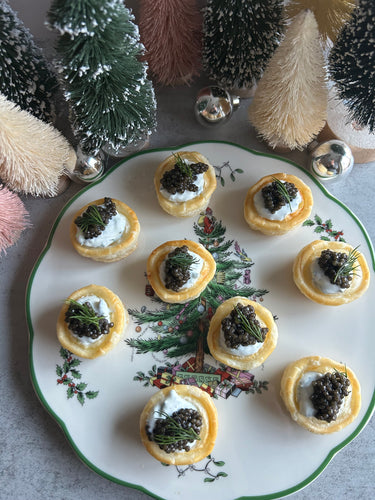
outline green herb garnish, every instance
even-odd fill
[[[99,321],[106,318],[103,316],[98,316],[90,305],[85,303],[82,304],[72,299],[70,299],[65,302],[70,306],[74,306],[76,310],[75,314],[69,315],[69,319],[76,319],[82,324],[88,325],[93,324],[99,328]]]
[[[236,305],[235,308],[236,313],[237,311],[238,318],[242,326],[246,332],[254,336],[259,342],[263,342],[263,338],[262,333],[260,326],[254,323],[249,321],[248,319],[243,313]]]
[[[185,269],[189,269],[193,264],[197,264],[199,261],[198,259],[194,257],[190,254],[188,253],[183,252],[175,254],[169,257],[168,258],[169,263],[173,266],[179,267],[185,270]]]
[[[335,274],[334,283],[336,282],[338,278],[345,276],[356,275],[355,270],[355,269],[359,267],[359,264],[356,264],[357,260],[358,260],[359,254],[357,251],[358,246],[353,249],[349,251],[347,261],[343,264],[340,267]]]
[[[105,225],[102,218],[96,205],[90,205],[84,213],[80,216],[76,218],[75,223],[82,231],[84,234],[88,231],[90,226],[102,226],[104,229]]]
[[[180,169],[182,173],[191,179],[193,176],[193,172],[189,164],[184,161],[179,154],[173,154],[175,161],[176,166]]]
[[[200,440],[200,436],[191,428],[185,429],[180,425],[169,415],[166,412],[160,411],[155,412],[158,413],[166,419],[165,431],[170,434],[153,434],[152,438],[157,444],[162,445],[167,445],[176,443],[182,440]]]
[[[273,181],[276,185],[277,190],[279,193],[285,200],[289,205],[290,211],[292,211],[291,200],[291,198],[286,188],[284,183],[277,178],[272,176]]]

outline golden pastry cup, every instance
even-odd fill
[[[300,226],[309,216],[311,212],[313,204],[313,197],[310,188],[300,179],[294,175],[283,173],[276,173],[262,178],[248,190],[244,204],[244,217],[247,223],[253,230],[257,230],[268,235],[279,235],[284,234]],[[293,183],[299,191],[302,199],[298,208],[295,212],[289,214],[282,220],[270,220],[263,217],[259,214],[255,206],[254,199],[255,194],[262,189],[268,184],[273,182],[273,177],[283,181]]]
[[[204,174],[204,187],[203,192],[190,200],[183,202],[174,202],[164,197],[160,190],[161,186],[161,180],[165,172],[174,168],[176,160],[174,155],[169,156],[158,166],[154,178],[154,182],[157,198],[160,205],[168,214],[179,217],[188,217],[197,215],[208,206],[211,197],[217,186],[216,175],[213,166],[209,163],[208,159],[198,152],[181,151],[177,153],[182,159],[188,160],[194,163],[204,163],[208,165],[208,169]]]
[[[152,396],[142,411],[140,418],[140,432],[141,440],[146,449],[154,458],[163,463],[175,465],[187,465],[198,462],[208,456],[213,450],[217,435],[218,427],[218,417],[216,408],[211,398],[208,394],[198,387],[185,385],[173,385],[160,390]],[[167,453],[158,446],[154,441],[150,441],[147,435],[146,428],[148,419],[152,414],[155,406],[163,402],[168,396],[171,390],[175,390],[179,396],[186,400],[197,408],[202,417],[202,425],[200,433],[200,438],[188,452],[184,451],[179,451],[172,453]]]
[[[333,241],[315,240],[303,248],[294,260],[293,269],[293,278],[295,283],[298,288],[306,297],[315,302],[320,304],[332,306],[337,306],[348,303],[357,299],[364,294],[368,287],[370,282],[370,272],[365,257],[360,252],[356,251],[358,258],[357,262],[360,267],[360,273],[354,275],[350,287],[342,292],[327,294],[323,293],[319,288],[314,285],[312,276],[311,267],[312,263],[320,257],[322,250],[329,249],[335,252],[341,252],[348,253],[354,248],[345,242]]]
[[[76,218],[84,213],[90,205],[100,205],[104,204],[104,197],[87,204],[75,213],[70,228],[70,238],[74,248],[81,256],[102,262],[114,262],[122,259],[129,255],[137,248],[138,238],[140,231],[140,225],[137,217],[134,211],[126,204],[116,199],[111,198],[115,204],[118,212],[126,217],[129,226],[120,238],[107,247],[91,247],[82,245],[78,242],[76,237],[77,231],[77,227],[74,222]]]
[[[110,310],[110,322],[114,323],[108,334],[104,334],[95,342],[86,346],[70,331],[65,320],[65,315],[69,307],[68,303],[64,303],[60,312],[57,323],[57,336],[60,343],[63,347],[79,357],[93,359],[106,354],[109,351],[114,348],[123,336],[124,331],[129,322],[129,317],[128,313],[119,297],[106,287],[98,285],[89,285],[75,291],[67,298],[67,302],[71,299],[76,301],[82,297],[92,295],[102,298],[107,304]]]
[[[311,432],[319,434],[327,434],[339,431],[354,421],[360,411],[361,405],[361,391],[359,382],[356,376],[350,368],[329,358],[317,356],[308,356],[291,363],[286,368],[283,373],[281,380],[281,397],[293,420],[299,425]],[[333,372],[337,371],[346,373],[351,383],[349,396],[345,397],[343,403],[336,420],[329,422],[312,417],[307,417],[300,413],[297,396],[298,386],[303,375],[308,372],[316,372],[322,375],[328,372]]]
[[[216,263],[210,252],[204,248],[202,244],[189,240],[175,240],[165,242],[152,251],[147,261],[147,277],[153,289],[160,299],[168,303],[183,303],[196,298],[202,293],[215,274],[216,270]],[[176,247],[180,247],[185,245],[188,247],[189,251],[199,255],[203,260],[203,265],[198,279],[193,285],[188,288],[175,291],[166,288],[163,281],[160,276],[159,270],[163,262],[167,257],[169,253],[173,251]]]
[[[276,347],[278,336],[278,330],[272,314],[268,309],[258,303],[244,297],[237,296],[224,301],[217,309],[214,315],[211,319],[207,339],[208,346],[211,354],[216,360],[236,369],[243,370],[247,370],[255,368],[261,365],[270,355]],[[244,306],[249,305],[253,307],[258,320],[262,326],[267,326],[268,332],[262,346],[256,353],[244,356],[229,353],[221,348],[220,341],[221,323],[224,318],[228,316],[237,304],[238,302]]]

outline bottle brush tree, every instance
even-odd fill
[[[157,82],[163,85],[173,85],[190,82],[194,76],[198,75],[201,68],[202,28],[202,16],[195,0],[148,0],[141,0],[139,14],[139,25],[141,40],[146,49],[145,58],[148,63],[150,76]]]
[[[258,85],[253,99],[249,107],[249,119],[261,137],[272,147],[284,147],[290,149],[302,149],[318,134],[325,124],[327,105],[327,91],[325,66],[323,52],[320,44],[318,27],[312,11],[304,11],[295,17],[291,23],[284,38],[272,57]]]
[[[331,51],[329,58],[329,73],[335,84],[338,96],[342,99],[352,120],[362,127],[368,127],[370,133],[375,132],[375,54],[374,45],[375,7],[372,1],[359,0],[359,5],[353,12],[352,16],[340,33]]]
[[[44,57],[42,51],[37,47],[31,34],[5,0],[0,0],[0,92],[24,110],[45,121],[49,122],[53,121],[54,110],[53,101],[54,95],[58,88],[57,78],[50,65]]]
[[[250,0],[208,0],[203,15],[203,49],[202,56],[204,68],[210,77],[219,84],[227,88],[251,88],[260,77],[269,60],[278,44],[284,28],[283,11],[283,2],[279,0],[269,0],[265,2]]]
[[[134,17],[121,0],[53,0],[48,15],[48,21],[51,28],[56,29],[59,33],[56,45],[58,64],[66,91],[65,94],[72,113],[72,128],[84,153],[95,154],[105,146],[115,150],[143,139],[150,134],[155,126],[156,103],[152,84],[147,78],[147,64],[139,60],[144,50],[139,38],[139,29],[134,23]]]
[[[23,203],[17,194],[12,192],[5,186],[0,184],[0,253],[6,253],[6,249],[16,243],[20,236],[23,230],[30,226],[29,215]]]

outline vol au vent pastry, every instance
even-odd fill
[[[345,242],[317,240],[305,246],[295,258],[293,266],[293,279],[300,291],[309,299],[320,304],[334,306],[345,304],[357,299],[364,294],[370,284],[370,272],[364,255]]]
[[[214,168],[204,156],[198,152],[181,151],[166,158],[157,168],[154,178],[154,183],[157,197],[160,205],[165,211],[171,215],[179,217],[186,217],[196,215],[206,208],[217,185],[216,176]]]
[[[262,364],[275,349],[278,337],[278,330],[271,312],[263,306],[244,297],[237,296],[226,300],[219,306],[211,319],[207,339],[209,349],[212,356],[217,360],[233,368],[244,370],[252,369]]]
[[[253,229],[269,235],[280,235],[292,230],[301,225],[309,216],[311,212],[313,204],[313,198],[310,188],[300,179],[294,175],[283,173],[276,173],[262,178],[248,190],[244,204],[244,217],[249,226]]]
[[[106,287],[92,284],[75,291],[67,298],[60,312],[57,323],[57,337],[62,346],[77,356],[92,359],[105,354],[119,342],[129,321],[128,313],[119,297]]]
[[[70,238],[74,248],[81,255],[96,261],[107,262],[112,262],[120,260],[126,257],[136,249],[140,230],[140,225],[137,217],[134,211],[124,203],[118,200],[107,197],[92,202],[86,205],[76,212],[71,225],[70,234]]]
[[[160,299],[168,303],[184,303],[198,297],[203,291],[214,276],[216,271],[216,263],[211,253],[207,250],[199,243],[189,240],[176,240],[172,241],[167,241],[152,251],[147,261],[147,277],[153,289]]]
[[[286,367],[281,380],[281,396],[292,418],[299,425],[312,432],[319,434],[326,434],[339,431],[351,423],[358,415],[361,405],[361,393],[359,381],[351,369],[345,365],[328,358],[317,356],[308,356],[291,363]]]
[[[198,462],[208,456],[213,450],[217,435],[218,425],[217,411],[212,399],[208,394],[198,387],[185,385],[173,385],[160,390],[152,396],[142,411],[140,418],[140,433],[142,442],[148,452],[155,458],[163,463],[177,465],[186,465]]]

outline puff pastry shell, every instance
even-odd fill
[[[252,369],[262,364],[274,350],[276,346],[278,337],[278,330],[271,312],[263,306],[246,298],[237,296],[225,301],[219,306],[211,319],[207,340],[211,355],[217,360],[233,368],[241,370],[247,370]],[[254,308],[258,321],[266,326],[269,330],[263,343],[259,350],[253,354],[244,356],[229,353],[222,348],[220,344],[221,324],[222,320],[229,315],[237,303],[245,305],[250,305]]]
[[[97,285],[89,285],[73,292],[67,299],[77,300],[82,297],[93,295],[102,298],[107,304],[110,310],[110,321],[114,323],[108,334],[103,335],[95,342],[85,346],[69,329],[65,320],[65,315],[69,305],[65,303],[60,312],[57,323],[57,337],[62,346],[74,354],[83,358],[93,359],[105,354],[113,348],[120,340],[129,321],[129,317],[128,313],[119,297],[106,287]]]
[[[179,385],[173,385],[160,390],[152,396],[142,411],[140,418],[140,434],[142,442],[148,452],[155,458],[161,462],[176,465],[186,465],[198,462],[208,456],[213,450],[217,435],[218,425],[218,420],[217,411],[211,397],[201,389],[195,386]],[[189,451],[180,451],[172,453],[167,453],[163,450],[154,442],[149,440],[146,431],[147,422],[152,413],[155,406],[164,401],[171,390],[175,390],[179,396],[194,405],[200,413],[202,417],[202,425],[200,433],[200,438]]]
[[[279,235],[284,234],[294,229],[302,224],[309,216],[311,212],[313,204],[313,198],[310,188],[300,179],[294,175],[283,173],[277,173],[272,175],[268,175],[262,178],[248,190],[244,204],[244,217],[249,226],[253,229],[269,235]],[[270,220],[263,217],[257,211],[254,201],[254,195],[268,184],[273,182],[273,177],[285,182],[289,182],[294,184],[300,193],[302,200],[297,210],[293,213],[289,214],[282,220]]]
[[[326,434],[336,432],[342,429],[351,423],[357,416],[361,407],[361,393],[359,381],[353,372],[347,366],[328,358],[317,356],[308,356],[300,359],[289,364],[286,368],[282,376],[281,383],[281,396],[293,420],[301,426],[311,432],[319,434]],[[351,384],[350,389],[351,393],[345,398],[335,421],[329,422],[312,417],[307,417],[300,413],[297,394],[299,383],[304,373],[311,372],[317,372],[323,375],[329,372],[335,371],[346,372]]]
[[[147,264],[147,277],[153,289],[160,299],[168,303],[184,303],[198,297],[203,291],[214,276],[216,271],[216,263],[210,252],[204,248],[202,244],[189,240],[176,240],[166,242],[153,250],[148,259]],[[186,245],[190,251],[200,256],[203,260],[203,265],[198,280],[191,286],[187,288],[183,288],[177,292],[166,288],[163,281],[160,276],[159,270],[163,262],[174,248]]]
[[[157,168],[154,178],[154,184],[159,204],[165,211],[171,215],[179,217],[187,217],[199,214],[201,210],[206,208],[217,185],[216,176],[214,168],[204,156],[198,152],[181,151],[177,154],[183,159],[189,160],[194,163],[204,163],[208,165],[208,169],[204,174],[204,187],[203,192],[190,200],[183,202],[174,202],[163,196],[160,190],[162,177],[166,171],[173,169],[175,162],[175,156],[172,155],[165,159]]]
[[[354,275],[350,287],[342,292],[330,294],[325,294],[314,284],[311,270],[311,266],[315,259],[319,258],[323,250],[328,249],[337,252],[349,253],[354,248],[345,242],[331,241],[315,240],[303,248],[296,257],[293,266],[293,278],[295,283],[301,292],[309,299],[320,304],[334,306],[345,304],[357,299],[364,294],[368,287],[370,282],[370,272],[365,257],[360,252],[356,251],[358,255],[357,263],[360,265],[360,272]]]
[[[90,258],[96,261],[105,262],[114,262],[122,259],[129,255],[137,248],[138,238],[140,231],[140,225],[137,217],[135,213],[129,206],[122,202],[112,198],[118,212],[126,217],[128,222],[128,227],[121,237],[110,245],[106,247],[91,247],[80,244],[76,237],[77,231],[77,227],[74,220],[85,212],[90,205],[102,205],[104,202],[104,198],[89,203],[76,212],[72,221],[70,231],[70,238],[74,248],[78,253],[84,257]]]

